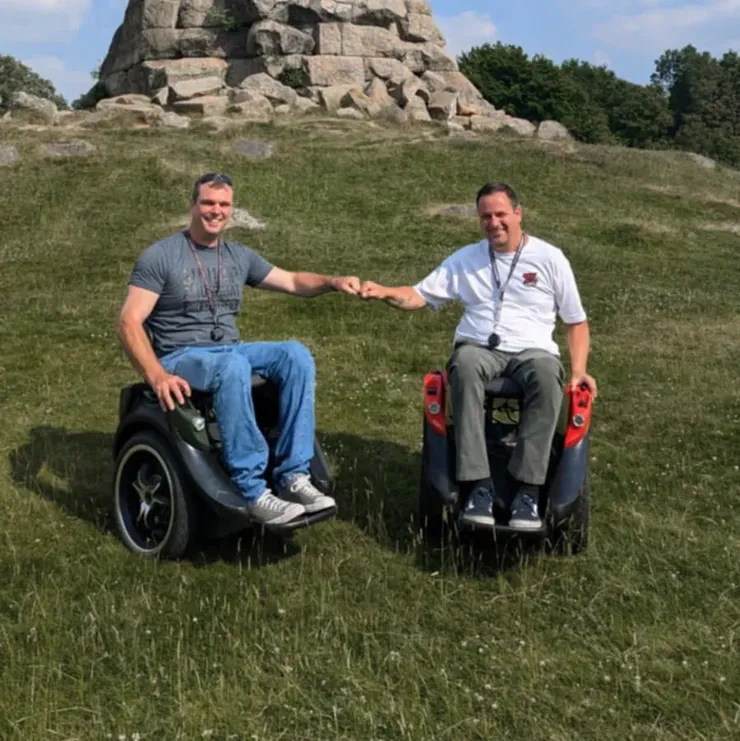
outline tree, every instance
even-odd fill
[[[695,47],[689,45],[680,50],[667,50],[656,62],[656,70],[651,79],[667,93],[672,116],[672,132],[675,143],[680,148],[696,152],[736,165],[740,163],[740,58],[736,52],[727,52],[720,61],[707,52],[700,53]]]
[[[538,123],[544,120],[555,120],[562,121],[567,118],[576,120],[578,111],[587,102],[580,88],[563,75],[557,65],[543,55],[537,55],[530,60],[521,47],[499,43],[494,45],[486,44],[462,55],[460,59],[460,68],[488,101],[508,114]]]
[[[603,66],[598,67],[576,60],[568,60],[561,65],[562,72],[575,81],[584,91],[590,104],[603,112],[611,135],[617,143],[633,147],[647,147],[665,144],[667,138],[670,134],[671,116],[666,96],[659,85],[653,84],[646,86],[635,84],[618,78],[614,72]]]
[[[621,141],[619,134],[630,144],[637,143],[642,144],[649,139],[655,128],[655,105],[646,114],[649,123],[650,135],[638,135],[632,130],[640,127],[637,113],[644,101],[634,103],[631,112],[623,111],[621,116],[612,115],[618,95],[617,86],[621,81],[607,69],[572,60],[559,67],[549,59],[539,55],[530,60],[520,47],[499,43],[494,45],[486,44],[462,55],[460,59],[460,68],[480,91],[484,98],[510,115],[525,118],[536,123],[549,119],[561,122],[576,139],[593,144]],[[617,131],[611,127],[618,121]],[[667,127],[668,121],[664,116],[663,122]]]
[[[84,110],[94,108],[100,100],[105,99],[108,95],[107,89],[101,78],[101,66],[99,65],[90,73],[94,82],[93,86],[87,91],[74,100],[71,105],[74,110]]]
[[[677,147],[697,152],[733,164],[740,164],[740,54],[729,51],[720,61],[690,45],[683,49],[666,51],[656,62],[656,70],[649,85],[635,84],[619,78],[609,69],[573,59],[558,66],[543,56],[528,57],[521,47],[499,43],[471,49],[459,58],[460,68],[490,103],[508,114],[538,123],[548,118],[564,124],[576,139],[591,143],[616,143],[632,147],[653,148]]]
[[[0,55],[0,110],[7,111],[10,99],[14,93],[22,91],[32,95],[51,100],[59,109],[68,109],[67,104],[63,97],[59,95],[50,81],[42,78],[23,63],[8,55]]]
[[[461,55],[459,62],[460,69],[478,89],[486,100],[509,115],[520,115],[526,105],[524,98],[524,89],[531,79],[531,72],[528,58],[521,47],[503,44],[498,42],[494,45],[488,44],[472,49],[467,53]]]
[[[72,102],[71,107],[75,110],[85,110],[95,108],[98,102],[108,97],[107,89],[103,83],[98,81],[85,93],[81,95]]]

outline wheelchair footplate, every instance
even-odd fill
[[[278,525],[264,525],[265,529],[280,535],[289,535],[297,531],[335,517],[338,511],[338,507],[334,506],[314,513],[308,513],[300,516],[289,522]]]

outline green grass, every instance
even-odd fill
[[[431,739],[732,739],[740,737],[740,531],[739,242],[737,232],[704,230],[707,224],[738,224],[740,174],[722,168],[708,173],[678,154],[581,147],[571,153],[515,139],[464,141],[418,130],[403,132],[308,118],[301,123],[241,131],[276,143],[274,158],[253,164],[232,153],[230,136],[176,132],[85,132],[99,152],[86,160],[51,162],[39,156],[38,143],[60,135],[3,129],[3,137],[20,148],[23,164],[5,172],[0,245],[0,399],[4,422],[0,432],[0,738],[15,741],[58,739],[426,740]],[[315,353],[318,370],[317,426],[337,477],[340,517],[283,543],[242,538],[208,546],[181,563],[141,562],[119,544],[110,517],[111,444],[120,387],[136,379],[114,337],[114,326],[132,263],[145,246],[172,231],[186,212],[190,182],[204,170],[224,170],[236,178],[238,204],[270,224],[264,232],[236,234],[283,268],[345,273],[396,284],[418,280],[454,249],[479,237],[476,223],[426,214],[431,205],[469,202],[483,181],[508,180],[522,193],[527,229],[562,246],[573,263],[593,328],[592,370],[602,390],[594,412],[591,472],[593,495],[592,548],[578,559],[509,558],[505,569],[420,549],[414,515],[420,444],[420,386],[423,373],[445,362],[460,309],[406,315],[336,295],[309,301],[255,291],[246,293],[241,327],[244,338],[300,339]]]

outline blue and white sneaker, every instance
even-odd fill
[[[509,520],[509,527],[516,530],[528,531],[537,530],[542,527],[542,522],[538,514],[538,506],[537,502],[530,494],[521,492],[516,495],[511,506],[511,516]]]
[[[458,518],[458,525],[462,527],[494,527],[495,523],[495,519],[493,515],[493,495],[490,489],[483,487],[478,487],[471,492],[463,509]]]

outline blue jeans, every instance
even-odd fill
[[[213,393],[215,411],[220,431],[223,455],[231,477],[249,501],[258,498],[266,489],[265,473],[269,455],[268,445],[256,422],[251,389],[251,374],[256,373],[275,382],[279,389],[279,435],[275,450],[276,465],[273,474],[274,483],[280,490],[295,475],[309,472],[313,456],[315,365],[309,350],[298,341],[242,343],[223,346],[193,347],[180,349],[161,358],[162,365],[168,372],[184,378],[193,389]]]

